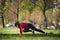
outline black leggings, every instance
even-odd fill
[[[24,29],[24,30],[22,31],[27,32],[34,30],[42,33],[46,33],[45,32],[34,27],[35,26],[31,24],[27,24],[29,25],[25,28]],[[31,29],[33,30],[28,30]]]

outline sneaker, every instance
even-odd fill
[[[33,29],[32,32],[33,36],[35,33],[35,31]]]
[[[44,33],[45,36],[48,36],[48,33]]]

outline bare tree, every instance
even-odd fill
[[[1,12],[1,19],[3,27],[5,27],[4,20],[4,13],[3,9],[5,5],[5,1],[7,0],[1,0],[0,11],[1,9],[0,14]]]
[[[44,1],[44,5],[43,10],[44,20],[46,24],[46,29],[47,27],[47,18],[45,13],[46,11],[46,0],[42,0]]]

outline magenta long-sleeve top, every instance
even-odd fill
[[[20,31],[20,36],[22,36],[23,28],[27,27],[28,25],[28,23],[19,23],[19,26],[18,24]]]

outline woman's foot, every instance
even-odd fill
[[[45,36],[48,36],[48,33],[44,33]]]
[[[33,36],[35,33],[35,31],[33,29],[32,32]]]

